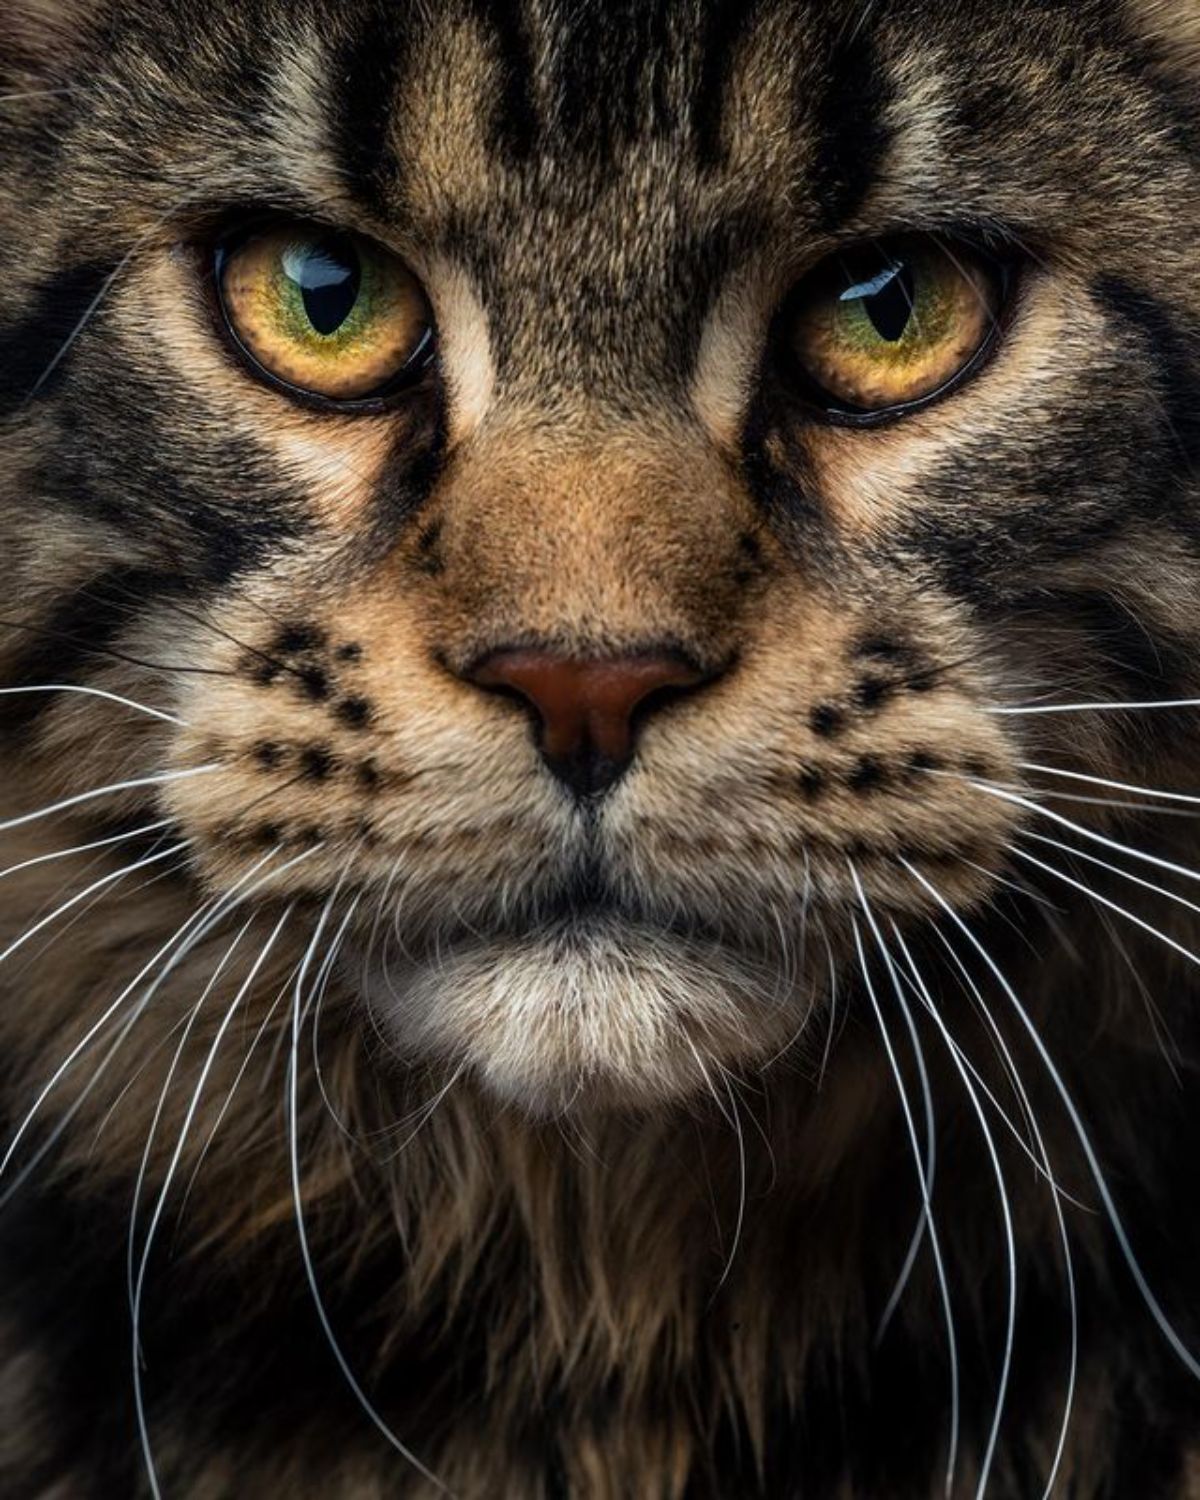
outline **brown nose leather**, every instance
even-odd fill
[[[633,755],[639,708],[644,710],[651,695],[694,688],[707,679],[705,674],[678,656],[666,652],[607,659],[579,660],[532,648],[498,650],[476,665],[466,674],[478,687],[519,696],[533,708],[540,722],[540,749],[551,769],[577,793],[592,794],[607,790],[625,770]]]

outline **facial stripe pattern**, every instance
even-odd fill
[[[1200,466],[1200,19],[1191,0],[212,0],[7,0],[0,45],[0,1493],[54,1500],[250,1497],[988,1497],[1200,1495],[1200,1378],[1195,848]],[[412,360],[362,385],[318,376],[371,367],[388,266],[404,271]],[[223,270],[252,242],[233,300]]]

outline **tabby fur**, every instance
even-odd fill
[[[928,1225],[893,1315],[884,1317],[923,1211],[918,1161],[936,1143],[931,1212],[954,1321],[960,1427],[951,1494],[1088,1499],[1200,1495],[1200,1388],[1185,1359],[1200,1348],[1197,907],[1197,840],[1186,807],[1051,774],[1195,790],[1195,709],[1020,713],[1028,705],[1200,699],[1200,10],[1180,0],[4,0],[0,46],[0,1108],[15,1148],[0,1180],[0,1493],[16,1500],[465,1497],[928,1499],[947,1492],[953,1373]],[[804,269],[838,246],[889,232],[968,226],[1020,248],[1021,283],[997,353],[969,385],[905,420],[860,430],[811,421],[774,362],[778,313]],[[304,408],[251,379],[214,332],[202,248],[225,215],[270,207],[369,234],[401,255],[427,286],[439,329],[438,375],[398,408],[350,418]],[[595,657],[669,641],[715,679],[647,721],[634,768],[600,808],[576,806],[541,765],[522,709],[463,681],[467,664],[514,641]],[[994,1163],[959,1066],[902,967],[902,939],[942,1020],[1015,1129],[985,1099]],[[1153,1300],[1140,1295],[1063,1095],[1075,1104]],[[1014,1353],[993,1443],[1011,1291],[996,1168],[1012,1205]],[[1028,1132],[983,1007],[1009,1048],[1039,1133]],[[1057,1454],[1071,1366],[1071,1285],[1079,1335],[1071,1419]],[[929,1126],[903,996],[928,1070]],[[1172,863],[1149,866],[1090,833]]]

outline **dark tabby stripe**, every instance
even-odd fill
[[[662,71],[670,44],[670,8],[660,0],[589,0],[576,6],[564,21],[556,58],[560,119],[565,133],[580,146],[604,159],[610,156],[614,147],[638,134],[650,136],[668,129],[671,111],[662,88]],[[649,111],[642,102],[648,97]]]
[[[833,230],[852,217],[861,206],[877,176],[892,134],[884,117],[893,97],[892,86],[866,30],[860,30],[838,40],[829,61],[825,86],[816,106],[815,121],[818,136],[813,155],[812,190],[823,228]]]
[[[99,658],[130,659],[113,647],[121,631],[157,600],[182,591],[179,577],[143,568],[119,567],[97,576],[91,583],[62,598],[46,618],[16,621],[0,615],[0,639],[15,635],[27,641],[4,674],[5,687],[21,687],[55,683],[69,684],[86,680],[87,670]],[[22,694],[0,699],[0,731],[8,738],[30,730],[57,703],[59,694]]]
[[[1100,306],[1115,320],[1136,332],[1155,370],[1162,408],[1174,451],[1165,455],[1167,471],[1163,478],[1170,486],[1193,476],[1200,461],[1200,367],[1198,331],[1161,300],[1117,277],[1105,277],[1094,283],[1093,294]]]
[[[520,0],[470,0],[472,12],[494,35],[500,70],[499,97],[491,123],[494,146],[500,153],[516,163],[532,155],[539,136],[539,122],[531,87],[533,72],[533,51]]]
[[[405,74],[411,28],[403,5],[380,12],[377,32],[365,28],[335,48],[332,71],[332,133],[336,155],[354,193],[380,217],[386,216],[400,172],[391,134],[395,104]]]
[[[749,33],[763,0],[720,0],[709,8],[705,21],[699,79],[695,97],[693,121],[697,155],[703,167],[714,169],[722,163],[722,129],[727,88],[731,71],[738,58],[740,41]]]
[[[47,279],[36,292],[30,309],[21,321],[0,331],[0,418],[11,415],[35,394],[42,399],[56,392],[68,367],[68,359],[63,357],[65,346],[118,270],[120,259],[71,265]]]

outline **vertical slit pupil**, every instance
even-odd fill
[[[360,259],[354,248],[345,239],[332,238],[289,250],[286,258],[286,272],[299,287],[306,313],[315,331],[322,336],[332,336],[346,323],[358,302],[362,276]]]
[[[903,263],[891,268],[892,273],[878,290],[864,298],[866,310],[875,329],[884,340],[893,343],[899,342],[905,334],[914,315],[915,280],[910,265]]]

